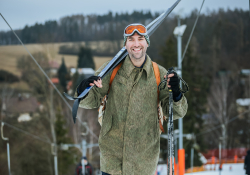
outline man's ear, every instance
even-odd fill
[[[125,44],[125,49],[127,49],[126,45]]]

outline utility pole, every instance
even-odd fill
[[[178,149],[177,144],[177,139],[179,134],[179,130],[177,129],[175,130],[174,131],[174,136],[175,150],[175,163],[177,164],[178,163],[178,159],[177,150]]]
[[[191,151],[191,172],[193,172],[193,167],[194,153],[194,148],[192,146]]]
[[[3,132],[3,130],[4,122],[1,122],[1,135],[2,139],[7,141],[7,150],[8,164],[8,169],[9,175],[11,175],[10,164],[10,154],[9,143],[9,139],[4,137]]]
[[[182,53],[181,55],[182,49],[182,37],[181,35],[177,35],[178,52],[178,69],[179,73],[178,71],[180,77],[182,77]],[[182,149],[183,147],[183,121],[181,117],[179,120],[178,118],[179,134],[179,149]],[[180,17],[178,17],[178,27],[180,27]],[[182,88],[182,84],[180,84],[181,89]]]
[[[87,144],[85,138],[84,140],[83,138],[81,147],[82,149],[82,157],[85,157],[86,155],[87,149],[86,148]],[[85,175],[85,167],[83,159],[81,162],[82,162],[82,174]]]
[[[221,144],[221,140],[224,138],[220,137],[219,144],[219,175],[221,175],[221,170],[220,169],[222,161],[221,160],[221,146],[222,148]]]
[[[178,61],[178,68],[177,72],[180,77],[182,77],[182,36],[186,28],[186,25],[183,25],[181,26],[180,16],[177,16],[178,26],[176,27],[174,31],[174,35],[175,35],[177,39],[177,43],[178,51],[177,49]],[[183,148],[183,121],[181,117],[180,119],[178,119],[179,138],[179,148],[178,153],[179,171],[179,175],[184,175],[185,171],[185,151]],[[180,88],[182,88],[182,84],[180,84]]]
[[[56,135],[54,126],[55,122],[54,110],[53,103],[53,87],[50,85],[50,112],[50,124],[53,141],[53,144],[51,145],[52,153],[53,157],[54,155],[54,167],[55,175],[58,175],[58,165],[57,161],[58,163],[57,152]]]

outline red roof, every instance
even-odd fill
[[[53,60],[48,62],[50,63],[49,64],[50,68],[54,68],[58,69],[60,67],[59,63]]]
[[[72,87],[73,83],[72,79],[71,81],[68,82],[67,86],[67,90],[68,90]]]
[[[59,83],[59,79],[57,78],[51,78],[51,80],[54,84],[58,84]]]

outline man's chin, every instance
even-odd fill
[[[137,60],[141,59],[142,57],[143,59],[143,54],[138,55],[132,54],[133,58]]]

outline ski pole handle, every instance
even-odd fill
[[[168,75],[169,75],[175,72],[173,68],[174,67],[172,67],[168,69],[168,71],[166,79],[168,79]],[[173,92],[172,91],[171,87],[168,88],[169,92]]]

